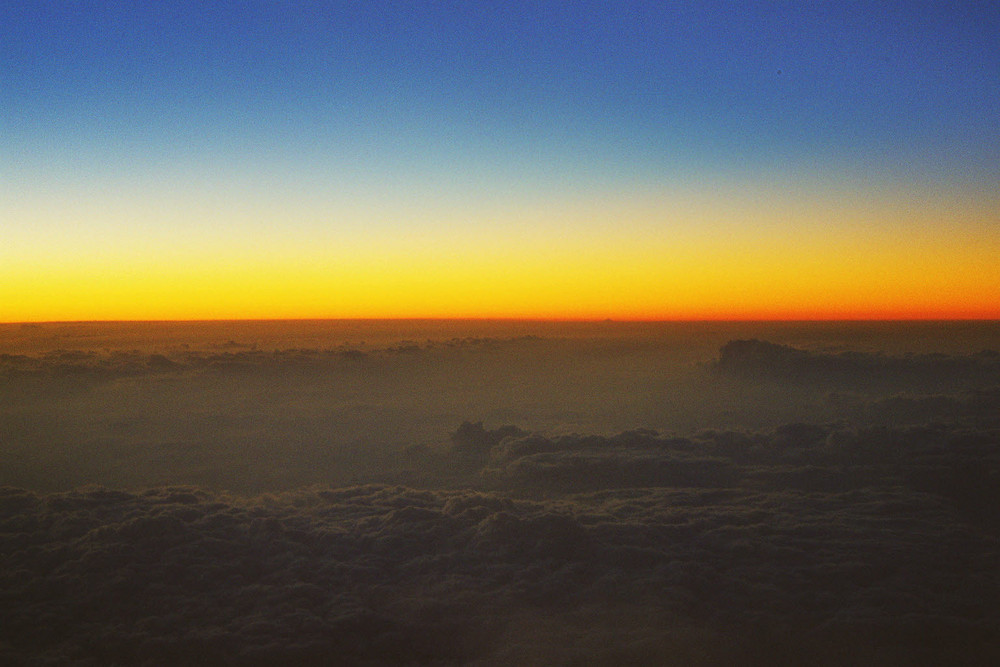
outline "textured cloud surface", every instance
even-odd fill
[[[995,356],[954,349],[934,355],[739,341],[698,356],[652,340],[527,338],[515,336],[361,345],[268,348],[234,340],[197,348],[30,351],[0,358],[5,406],[0,410],[6,486],[0,486],[0,662],[7,664],[397,665],[624,664],[980,665],[1000,662],[1000,384]]]
[[[522,501],[471,492],[431,492],[392,487],[358,487],[284,495],[246,502],[176,487],[132,494],[95,490],[41,497],[11,490],[4,494],[4,640],[11,660],[34,654],[54,661],[256,663],[273,661],[362,663],[537,659],[542,651],[558,658],[613,662],[628,657],[669,662],[674,641],[714,662],[757,653],[762,661],[782,656],[878,659],[903,664],[910,659],[985,658],[1000,627],[997,613],[996,540],[978,533],[936,496],[891,488],[824,493],[648,488],[545,501]],[[722,643],[675,636],[677,627],[699,628]],[[609,642],[603,650],[579,631],[582,622]],[[553,631],[585,644],[553,647]],[[533,618],[542,625],[531,630],[517,627]],[[630,626],[618,628],[613,619],[623,613]]]
[[[46,496],[9,488],[1,496],[3,646],[8,658],[96,664],[113,662],[266,664],[278,661],[325,664],[589,662],[615,664],[627,659],[657,664],[805,661],[815,663],[977,664],[995,657],[1000,623],[1000,483],[1000,431],[936,428],[843,432],[795,423],[766,434],[707,432],[690,439],[661,437],[649,432],[549,438],[509,428],[483,456],[482,489],[442,490],[376,485],[237,497],[185,487],[167,487],[132,493],[95,488]],[[457,438],[454,456],[469,456]]]

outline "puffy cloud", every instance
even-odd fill
[[[10,488],[0,491],[0,655],[14,663],[237,664],[405,664],[644,663],[743,664],[783,662],[908,664],[946,660],[953,664],[979,664],[999,657],[994,640],[1000,630],[1000,554],[996,518],[982,508],[999,506],[1000,440],[996,431],[955,426],[853,429],[795,424],[765,433],[702,432],[686,439],[639,430],[611,436],[534,436],[517,429],[459,428],[496,444],[481,459],[489,491],[373,485],[296,491],[245,498],[183,486],[127,492],[93,488],[46,496]]]
[[[510,425],[491,430],[485,429],[481,421],[474,423],[467,421],[462,423],[451,436],[451,440],[456,452],[473,455],[481,455],[489,452],[496,446],[506,439],[526,435],[524,431],[514,426]]]

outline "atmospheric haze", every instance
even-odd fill
[[[7,664],[609,664],[989,664],[1000,659],[1000,328],[997,322],[683,323],[384,320],[355,321],[0,324],[0,656]]]

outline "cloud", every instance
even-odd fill
[[[921,394],[913,392],[871,397],[861,394],[837,392],[828,393],[824,399],[838,414],[856,424],[897,426],[926,424],[935,422],[939,423],[1000,426],[1000,386],[969,390],[963,390],[948,394],[941,393]]]
[[[810,351],[756,339],[730,340],[721,348],[715,367],[724,373],[747,379],[768,379],[786,382],[832,385],[849,385],[883,389],[900,385],[928,388],[938,388],[942,385],[969,387],[1000,384],[1000,354],[989,349],[969,356],[934,353],[899,356],[849,351],[835,353]]]
[[[507,439],[528,435],[525,431],[511,425],[504,426],[497,429],[489,430],[485,429],[482,421],[474,423],[466,421],[461,424],[451,436],[451,440],[455,451],[462,454],[475,455],[480,455],[488,453],[495,447]]]
[[[787,662],[842,664],[851,662],[980,664],[999,657],[994,640],[1000,630],[999,523],[988,508],[1000,506],[1000,432],[954,425],[856,428],[792,424],[767,432],[704,431],[683,439],[640,429],[611,436],[547,436],[468,423],[455,432],[475,436],[483,488],[414,488],[386,485],[304,489],[247,498],[185,486],[127,492],[95,488],[45,495],[7,487],[0,492],[0,654],[10,662],[265,664],[277,662],[367,664],[649,663],[740,664]],[[460,442],[444,456],[469,457]]]
[[[320,372],[367,360],[390,362],[401,357],[468,352],[494,352],[504,350],[529,349],[545,339],[534,336],[516,336],[507,338],[477,337],[454,338],[419,342],[407,340],[376,346],[353,346],[345,344],[323,348],[316,347],[263,349],[254,344],[230,340],[223,343],[194,346],[187,344],[170,346],[155,351],[119,349],[58,349],[29,354],[0,353],[0,375],[15,379],[29,377],[61,378],[75,375],[94,380],[106,380],[137,375],[208,369],[219,371],[286,371],[294,369]]]
[[[272,350],[239,342],[200,349],[64,351],[0,357],[7,406],[0,413],[6,480],[33,464],[39,479],[0,489],[0,664],[473,664],[900,664],[992,664],[1000,660],[1000,401],[994,356],[848,354],[806,351],[759,341],[724,348],[714,374],[691,364],[687,386],[660,376],[677,365],[649,366],[663,350],[597,351],[585,344],[530,340],[461,340]],[[622,414],[639,383],[649,395],[648,415],[681,414],[710,403],[688,429],[609,427],[651,423]],[[92,473],[126,487],[68,489]],[[751,412],[771,409],[760,421],[718,418],[730,408]],[[556,416],[543,426],[518,417],[534,408]],[[174,479],[193,480],[212,488],[161,485]],[[583,428],[599,415],[607,430]],[[433,428],[419,426],[433,412]]]

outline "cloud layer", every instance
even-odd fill
[[[573,664],[742,665],[979,665],[1000,662],[1000,383],[993,354],[883,354],[751,341],[723,346],[717,362],[698,362],[657,341],[474,337],[422,342],[267,349],[236,340],[197,348],[46,351],[0,357],[0,438],[8,487],[0,486],[0,662],[7,664],[454,665]],[[688,428],[661,428],[685,415]],[[112,483],[81,487],[95,477]]]
[[[745,378],[767,379],[806,384],[847,384],[875,389],[905,386],[922,388],[960,385],[965,386],[1000,382],[1000,353],[994,350],[984,350],[968,355],[956,355],[937,353],[891,355],[853,351],[828,352],[803,350],[792,346],[754,339],[730,341],[720,349],[717,366],[721,371]]]
[[[424,489],[379,485],[239,497],[187,487],[167,487],[132,493],[95,488],[45,496],[9,488],[0,497],[3,650],[8,660],[67,663],[316,664],[615,663],[630,660],[651,664],[778,662],[913,664],[978,664],[998,656],[994,640],[1000,630],[1000,518],[993,508],[1000,506],[1000,433],[956,428],[844,431],[794,423],[770,433],[705,432],[692,439],[663,437],[651,432],[548,438],[511,428],[491,431],[470,424],[457,431],[497,441],[480,453],[482,489]],[[452,457],[470,457],[458,436]]]

